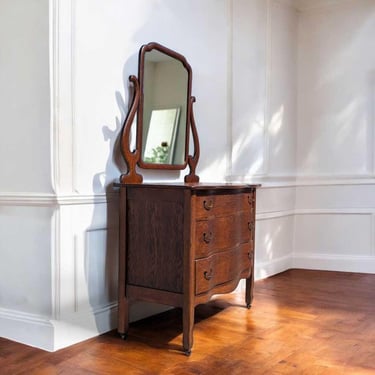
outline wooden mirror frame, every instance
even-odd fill
[[[129,76],[129,81],[134,85],[134,94],[131,106],[122,128],[120,146],[122,154],[126,162],[128,169],[127,173],[120,176],[120,183],[142,183],[144,177],[136,171],[136,166],[146,169],[171,170],[180,170],[185,169],[188,164],[191,172],[183,178],[185,182],[198,182],[199,178],[195,173],[196,168],[200,154],[199,141],[193,113],[193,104],[195,101],[195,97],[191,96],[192,76],[192,71],[190,66],[184,56],[174,51],[155,42],[151,42],[141,47],[139,53],[138,75],[139,79],[133,75]],[[158,164],[146,163],[141,159],[142,149],[143,127],[143,111],[144,99],[143,94],[145,53],[156,50],[169,56],[181,62],[187,71],[188,75],[187,96],[186,131],[185,138],[185,159],[183,164]],[[136,150],[130,151],[130,132],[136,113],[137,115],[136,144]],[[194,148],[194,154],[189,156],[189,143],[190,127],[192,133]]]

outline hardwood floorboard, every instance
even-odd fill
[[[208,303],[197,307],[194,332],[194,345],[192,355],[187,358],[181,351],[182,330],[181,311],[177,309],[131,324],[127,341],[121,340],[114,331],[54,353],[50,353],[0,338],[0,375],[34,374],[38,375],[51,374],[172,374],[176,375],[197,374],[229,375],[244,374],[375,374],[375,275],[319,271],[300,270],[296,269],[256,282],[253,307],[248,311],[244,306],[244,297],[242,293],[218,296]]]

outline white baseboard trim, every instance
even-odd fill
[[[30,314],[17,311],[0,308],[0,336],[10,340],[49,351],[54,351],[54,330],[52,325],[48,318],[45,318]]]
[[[8,339],[14,341],[48,351],[52,352],[102,334],[116,328],[117,326],[117,303],[99,308],[94,311],[89,311],[82,313],[72,314],[67,317],[63,317],[59,320],[54,320],[12,310],[0,309],[0,336]]]
[[[300,253],[302,254],[294,254],[293,259],[293,268],[334,271],[350,272],[367,273],[375,273],[375,256],[351,256],[341,255],[319,254]]]
[[[255,262],[254,278],[257,280],[263,279],[274,275],[292,268],[293,263],[292,260],[292,253],[291,253],[279,258],[264,262]]]
[[[93,311],[86,311],[65,316],[61,316],[60,320],[52,320],[51,322],[54,328],[54,351],[58,350],[94,337],[111,330],[117,328],[117,302],[109,305],[98,308]]]

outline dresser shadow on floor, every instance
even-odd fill
[[[134,344],[136,343],[159,349],[165,349],[171,351],[175,351],[184,354],[182,350],[182,308],[174,308],[165,312],[131,323],[129,329],[128,336],[124,343]],[[195,309],[195,326],[201,322],[207,320],[231,307],[238,307],[238,304],[225,301],[222,299],[217,299],[204,304],[198,305]],[[112,333],[117,336],[119,340],[121,340],[116,331]]]

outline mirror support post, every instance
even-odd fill
[[[199,176],[196,175],[195,172],[198,161],[199,160],[200,152],[199,140],[193,113],[193,104],[196,100],[195,96],[191,96],[189,102],[189,120],[192,132],[193,141],[194,147],[194,156],[188,155],[188,164],[190,169],[190,173],[184,177],[184,182],[199,182]]]
[[[120,183],[142,183],[143,179],[142,175],[138,174],[136,171],[136,166],[140,158],[140,151],[138,148],[133,151],[130,150],[129,142],[130,140],[130,133],[131,127],[133,123],[134,117],[138,110],[140,97],[140,89],[139,82],[136,76],[132,75],[129,77],[129,81],[133,83],[134,87],[134,95],[130,110],[124,122],[121,134],[121,139],[120,146],[122,154],[127,164],[128,168],[127,173],[120,176]]]

